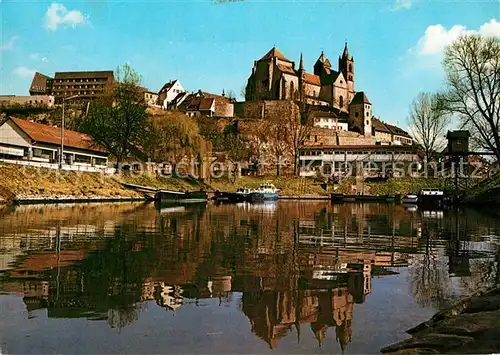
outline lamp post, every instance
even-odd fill
[[[64,154],[64,125],[65,121],[64,114],[64,107],[65,101],[75,98],[79,97],[79,95],[75,95],[62,99],[62,112],[61,131],[61,143],[59,159],[59,169],[62,169],[63,164],[64,160],[63,156]]]

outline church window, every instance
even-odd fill
[[[339,101],[339,106],[342,108],[344,106],[343,97],[344,96],[340,96]]]
[[[352,64],[349,64],[349,71],[352,72]]]
[[[293,101],[295,98],[295,92],[294,83],[293,80],[290,84],[290,96],[292,97],[290,97]]]

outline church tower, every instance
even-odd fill
[[[322,79],[331,72],[331,64],[324,54],[323,50],[320,56],[316,62],[314,66],[314,75],[320,76]]]
[[[343,53],[341,57],[339,57],[338,64],[339,71],[342,72],[343,75],[348,84],[349,91],[353,94],[354,92],[354,59],[349,53],[348,47],[346,41],[345,46]]]
[[[303,62],[303,56],[301,52],[299,68],[297,72],[298,76],[298,81],[299,101],[301,101],[301,103],[304,99],[304,74],[305,72]]]

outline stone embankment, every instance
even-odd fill
[[[486,291],[481,291],[470,297],[461,301],[452,307],[437,313],[429,320],[407,331],[412,337],[399,343],[382,348],[381,353],[390,354],[453,353],[500,353],[500,286]]]

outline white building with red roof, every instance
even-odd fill
[[[32,162],[45,163],[47,167],[57,166],[61,147],[61,128],[53,126],[37,123],[22,119],[10,117],[0,125],[0,158],[4,161],[14,160],[20,162]],[[93,170],[83,168],[103,168],[107,167],[109,154],[103,147],[96,145],[88,135],[78,132],[70,130],[64,130],[64,143],[63,141],[64,161],[63,166],[71,170]]]

